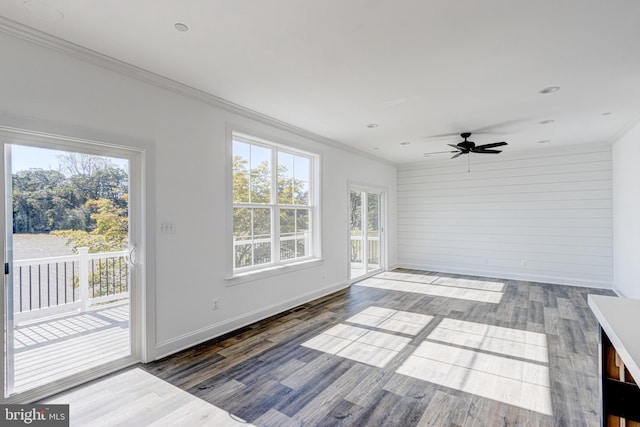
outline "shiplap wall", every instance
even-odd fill
[[[610,144],[599,144],[540,150],[509,152],[508,147],[499,155],[471,155],[471,172],[467,172],[467,159],[465,155],[457,159],[430,159],[420,163],[404,165],[398,167],[398,262],[402,267],[534,281],[610,288],[612,284],[612,168]]]

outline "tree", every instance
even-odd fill
[[[105,157],[81,153],[68,152],[57,156],[59,163],[60,172],[64,173],[69,176],[78,175],[94,175],[97,171],[110,168],[114,168],[114,164],[109,158]]]
[[[126,209],[121,208],[117,206],[109,199],[102,198],[87,201],[85,205],[90,212],[90,218],[95,222],[96,226],[93,230],[89,231],[81,230],[61,230],[53,231],[52,234],[62,237],[67,239],[67,246],[71,246],[77,254],[77,247],[88,247],[90,253],[125,250],[128,244],[128,218]],[[124,194],[123,199],[129,197]]]
[[[233,174],[232,180],[234,208],[233,212],[234,240],[238,242],[247,241],[247,243],[234,244],[235,267],[237,268],[266,263],[271,261],[271,246],[273,241],[271,234],[271,207],[241,207],[242,203],[260,204],[258,203],[272,204],[271,188],[272,182],[272,172],[268,162],[264,161],[250,170],[247,160],[241,156],[234,156],[232,160]],[[295,241],[296,230],[308,230],[309,214],[308,209],[298,209],[293,207],[280,209],[280,228],[281,236],[293,236],[294,240],[281,241],[281,255],[284,259],[293,258],[298,244],[298,253],[305,253],[304,241]],[[308,202],[308,184],[287,174],[287,167],[279,164],[277,168],[276,196],[279,204],[307,206]],[[268,242],[254,242],[253,239],[268,239]]]
[[[31,169],[13,174],[13,203],[14,233],[34,233],[69,229],[89,231],[96,227],[95,221],[90,217],[90,211],[85,204],[89,200],[108,199],[117,207],[127,210],[128,176],[126,171],[112,165],[105,168],[95,170],[90,174],[66,176],[59,171],[38,169]],[[91,164],[84,169],[93,170]]]

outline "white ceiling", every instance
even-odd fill
[[[634,0],[456,0],[72,0],[31,0],[60,7],[65,18],[58,21],[27,12],[22,0],[3,0],[0,5],[2,16],[318,134],[397,163],[421,161],[425,152],[446,150],[446,143],[459,143],[460,137],[429,138],[434,135],[471,131],[484,132],[471,139],[480,144],[506,140],[509,150],[611,141],[640,117],[640,1]],[[560,92],[543,95],[538,92],[547,86],[561,86]],[[189,26],[189,32],[179,32],[173,27],[178,21]],[[376,129],[366,128],[368,123],[380,124]],[[550,124],[538,124],[548,118],[556,121]],[[552,140],[543,146],[539,140]]]

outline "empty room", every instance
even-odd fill
[[[163,1],[5,0],[0,3],[0,141],[3,146],[1,227],[4,264],[1,425],[244,426],[640,426],[640,226],[640,53],[640,3],[632,0],[551,2],[378,0],[324,1],[169,0]]]

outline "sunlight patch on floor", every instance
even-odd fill
[[[346,322],[359,324],[385,330],[411,335],[417,335],[434,317],[421,314],[372,306],[346,320]]]
[[[219,426],[223,427],[242,426],[253,426],[235,416],[166,382],[139,368],[135,368],[89,384],[46,400],[45,403],[58,404],[70,404],[70,425],[87,426],[140,425],[153,426]],[[96,408],[87,412],[87,407]]]
[[[428,339],[490,352],[526,359],[537,362],[548,363],[548,351],[546,334],[476,323],[444,318],[428,337]]]
[[[538,333],[450,319],[444,319],[398,369],[397,373],[527,409],[552,416],[548,354],[546,335]]]
[[[382,368],[394,358],[412,339],[408,337],[381,331],[377,329],[399,333],[405,335],[417,335],[434,317],[413,313],[372,306],[346,320],[346,322],[372,327],[377,330],[366,329],[362,327],[343,324],[339,324],[302,344],[302,346],[370,365]]]
[[[427,295],[454,298],[498,304],[502,299],[504,284],[499,282],[465,279],[444,278],[435,276],[391,272],[380,274],[356,283],[354,285],[395,291],[415,293]]]

